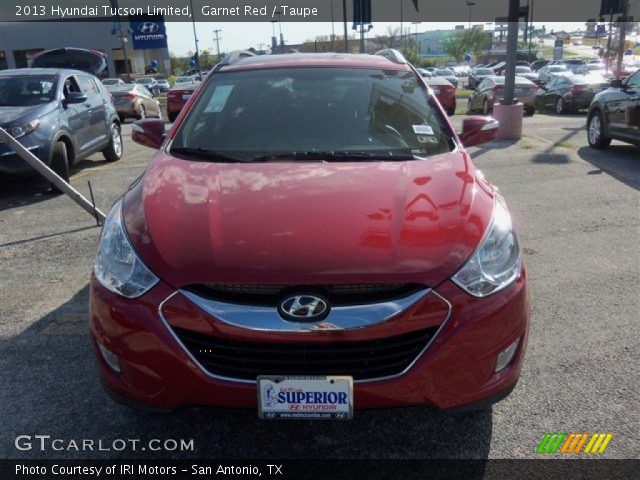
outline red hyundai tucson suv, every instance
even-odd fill
[[[103,226],[90,291],[90,323],[96,356],[104,386],[113,398],[128,405],[165,411],[189,404],[256,409],[262,418],[351,418],[355,409],[423,405],[451,411],[481,408],[508,396],[518,380],[527,339],[529,307],[523,264],[512,219],[501,195],[473,165],[465,147],[494,140],[498,123],[490,117],[468,117],[459,136],[422,78],[398,52],[386,50],[377,55],[297,54],[247,57],[232,53],[215,68],[191,97],[168,134],[159,119],[144,119],[133,125],[133,140],[158,150],[145,172],[113,206]]]

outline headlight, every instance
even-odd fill
[[[23,125],[17,125],[7,128],[7,132],[13,137],[17,139],[34,131],[38,127],[40,123],[40,119],[36,119]]]
[[[521,258],[517,238],[512,226],[511,216],[501,201],[496,200],[491,225],[482,243],[462,268],[453,276],[452,280],[468,293],[476,297],[484,297],[492,294],[508,286],[518,277],[521,267]]]
[[[122,199],[113,206],[106,219],[101,235],[94,269],[95,275],[102,285],[111,291],[128,298],[139,297],[153,287],[159,280],[146,266],[137,255],[130,243],[123,227],[122,216]]]

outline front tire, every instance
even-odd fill
[[[123,146],[120,126],[116,123],[113,123],[111,127],[110,132],[109,146],[102,152],[104,157],[106,161],[110,162],[114,162],[122,158],[123,152]]]
[[[482,110],[484,115],[486,116],[490,114],[490,108],[488,102],[489,101],[485,98],[483,102],[483,108]]]
[[[68,153],[66,145],[64,141],[58,141],[54,146],[51,164],[50,166],[53,171],[65,181],[69,183],[69,164]],[[56,193],[63,193],[60,189],[51,182],[51,190]]]
[[[555,112],[559,115],[561,115],[565,113],[565,106],[564,101],[562,97],[559,97],[556,101],[555,108]]]
[[[175,121],[176,119],[178,114],[169,112],[168,115],[168,119],[170,123],[176,122]]]
[[[602,117],[602,113],[598,110],[596,110],[590,114],[587,124],[587,130],[588,142],[591,147],[598,150],[607,148],[611,142],[611,138],[605,137],[604,124]]]

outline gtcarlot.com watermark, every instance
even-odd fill
[[[14,443],[15,448],[21,451],[40,451],[44,452],[61,451],[95,452],[146,451],[195,451],[194,439],[154,439],[144,440],[132,438],[118,438],[109,440],[101,439],[69,439],[55,438],[49,435],[20,435],[15,438]]]

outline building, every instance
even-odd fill
[[[407,35],[407,38],[411,38],[417,42],[419,55],[421,57],[441,56],[445,56],[446,54],[443,49],[443,41],[445,37],[454,32],[451,30],[433,30],[411,35]]]
[[[167,46],[167,37],[163,19],[156,17],[137,18],[132,17],[120,23],[109,21],[80,22],[76,21],[34,22],[2,22],[0,34],[0,69],[15,68],[26,68],[30,59],[41,51],[58,48],[71,47],[99,50],[108,56],[108,67],[110,76],[125,74],[126,69],[121,39],[111,32],[119,26],[125,40],[124,43],[132,74],[143,74],[153,60],[157,60],[159,73],[167,73],[170,69],[169,54]]]

